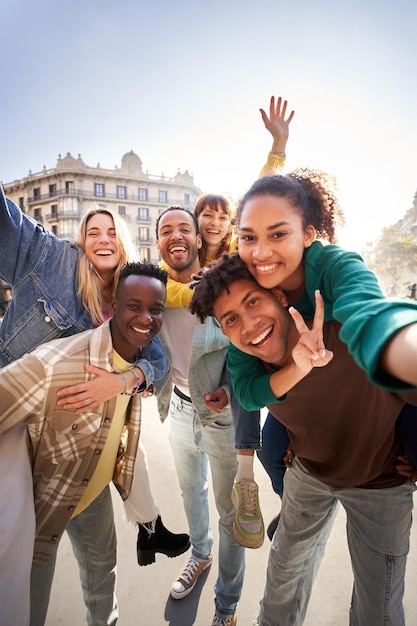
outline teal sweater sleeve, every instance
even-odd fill
[[[271,391],[269,380],[270,374],[266,372],[261,362],[256,358],[241,351],[232,344],[229,344],[228,353],[227,366],[231,376],[232,386],[235,394],[240,404],[248,411],[253,411],[261,409],[269,404],[278,402],[278,400]]]
[[[392,391],[403,391],[413,388],[379,370],[378,364],[381,352],[388,341],[402,328],[417,321],[417,303],[401,299],[395,300],[384,297],[374,273],[369,270],[359,254],[344,250],[334,245],[323,245],[315,241],[305,254],[305,274],[306,288],[304,293],[294,305],[307,321],[313,319],[314,314],[315,290],[320,288],[325,304],[325,321],[335,320],[341,323],[340,339],[347,344],[350,353],[358,365],[366,371],[371,381]],[[241,352],[234,346],[229,347],[228,365],[237,400],[248,410],[255,410],[277,401],[270,390],[269,379],[270,375],[256,358]]]

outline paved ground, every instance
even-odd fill
[[[192,594],[179,602],[169,596],[170,583],[186,561],[188,553],[172,560],[158,554],[156,564],[139,568],[136,559],[136,530],[121,520],[119,497],[113,491],[119,550],[119,567],[118,594],[121,626],[209,626],[214,613],[213,588],[217,573],[216,557],[210,570],[202,575]],[[304,626],[348,626],[348,609],[351,590],[352,577],[345,536],[345,517],[342,509],[335,523],[315,586]],[[170,448],[167,440],[168,424],[161,425],[156,413],[154,398],[146,399],[143,424],[143,437],[147,451],[154,496],[159,505],[165,525],[174,532],[185,532],[187,528]],[[60,545],[56,572],[46,626],[81,626],[85,624],[85,613],[75,560],[66,534]],[[238,624],[250,626],[258,610],[258,603],[263,591],[269,543],[268,538],[259,550],[247,550],[247,563],[244,587],[238,613]],[[411,548],[406,578],[405,607],[408,626],[417,625],[417,531],[414,527],[411,542]],[[279,511],[279,499],[273,492],[266,473],[257,462],[256,474],[264,517],[267,523]],[[212,512],[215,558],[217,554],[217,516],[212,502]]]

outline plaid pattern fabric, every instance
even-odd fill
[[[98,328],[44,344],[31,353],[2,369],[0,377],[0,434],[8,431],[18,424],[25,423],[28,429],[29,448],[33,470],[35,507],[37,520],[34,562],[39,565],[45,564],[60,538],[70,518],[95,470],[107,437],[116,404],[115,398],[83,414],[66,411],[56,404],[56,393],[59,388],[90,379],[83,366],[88,363],[112,371],[112,344],[109,326],[107,322]],[[130,400],[120,444],[113,480],[123,500],[128,497],[131,486],[141,423],[141,401],[139,393]]]

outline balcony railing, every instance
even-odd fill
[[[81,217],[81,212],[78,210],[74,210],[72,211],[61,211],[50,213],[46,215],[46,219],[50,221],[65,219],[80,219]]]
[[[91,198],[99,202],[110,200],[116,200],[122,203],[127,201],[136,203],[136,204],[167,205],[171,205],[190,206],[190,204],[185,205],[184,198],[180,199],[168,198],[166,202],[162,202],[157,198],[148,198],[148,201],[139,200],[136,193],[128,193],[125,198],[118,197],[116,193],[110,193],[106,192],[104,196],[96,196],[94,191],[75,189],[70,190],[72,191],[61,190],[57,190],[55,195],[51,195],[49,192],[45,194],[40,194],[36,196],[28,196],[28,202],[32,204],[37,203],[56,198],[63,197]]]
[[[137,237],[135,240],[137,245],[148,244],[153,244],[154,242],[154,238],[151,236],[147,236],[149,237]]]

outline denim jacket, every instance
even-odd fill
[[[92,328],[92,319],[85,309],[77,292],[77,267],[81,252],[78,246],[68,241],[60,239],[45,229],[29,216],[25,215],[15,203],[5,197],[0,185],[0,277],[13,287],[13,296],[0,327],[0,368],[31,351],[38,345],[57,338],[68,336]],[[170,367],[158,340],[142,350],[141,359],[136,363],[144,372],[147,387],[152,384],[158,392],[166,379]]]
[[[219,326],[212,317],[208,317],[204,324],[197,322],[194,333],[193,340],[192,354],[188,370],[188,379],[190,394],[194,408],[203,425],[219,420],[220,415],[206,406],[204,402],[204,393],[215,391],[220,387],[224,388],[230,404],[222,411],[222,420],[226,417],[232,419],[230,403],[230,390],[227,382],[225,366],[229,341],[222,333]],[[170,375],[157,397],[158,403],[158,409],[162,422],[168,416],[169,404],[172,391],[172,376]],[[162,345],[168,356],[169,352],[164,335],[164,327],[162,326],[160,337]]]

